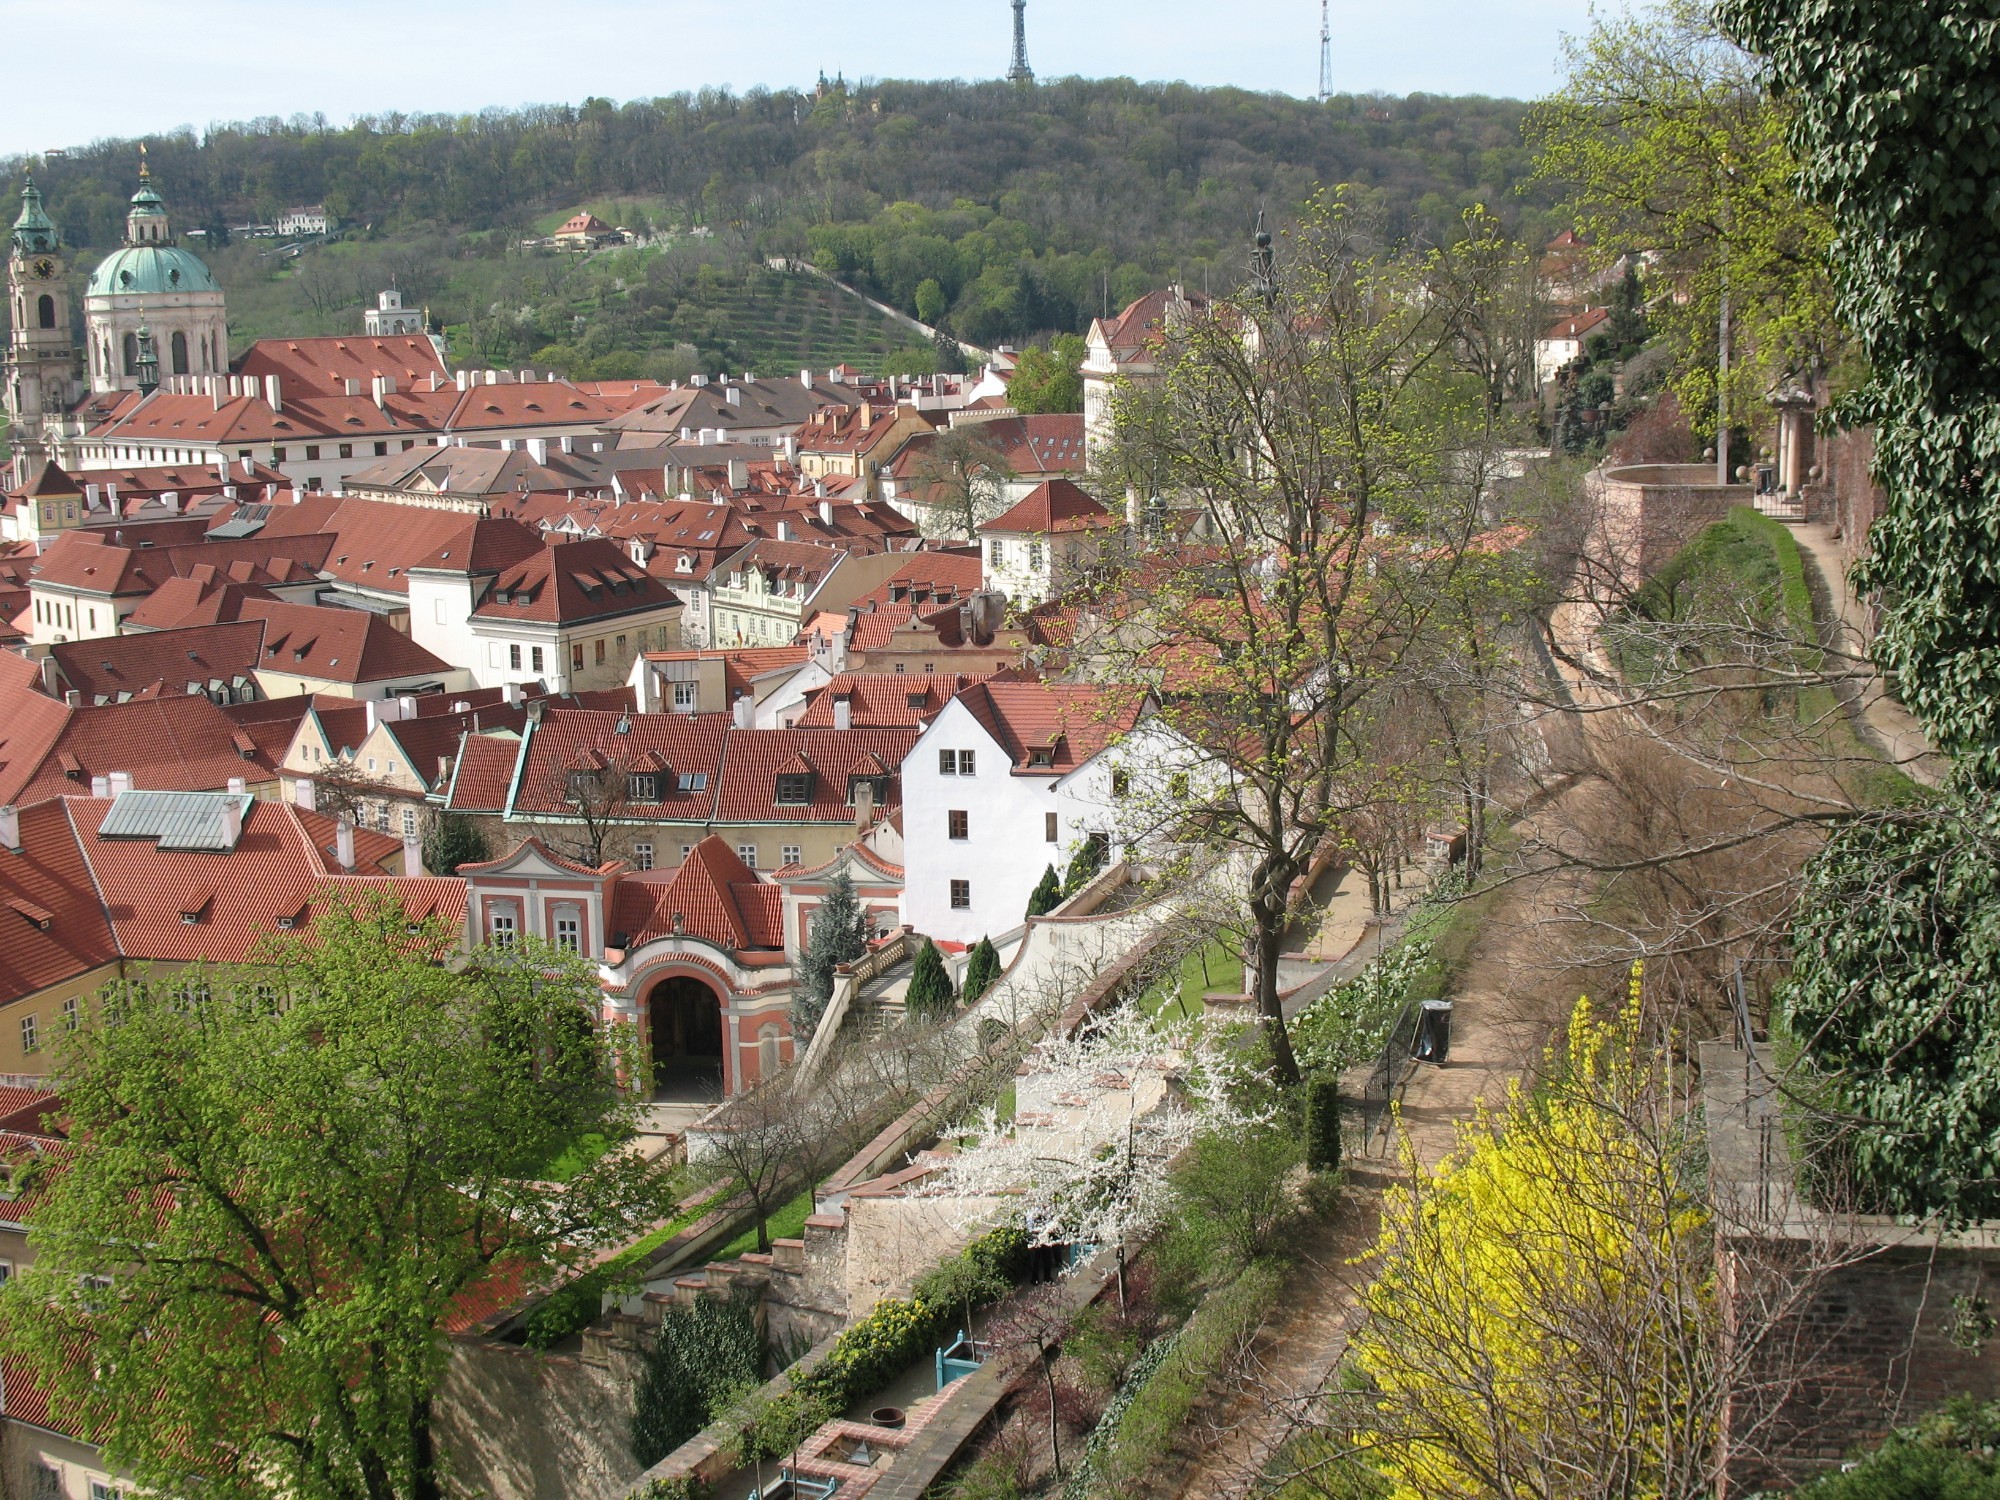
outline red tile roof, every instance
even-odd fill
[[[260,538],[323,532],[331,539],[322,567],[326,574],[341,582],[392,595],[408,593],[407,572],[417,566],[458,571],[497,569],[518,561],[541,546],[540,537],[514,523],[360,497],[308,496],[297,505],[273,507]]]
[[[410,676],[447,676],[453,667],[389,624],[385,618],[368,611],[268,601],[247,601],[242,608],[243,619],[262,621],[261,665],[271,670],[355,685],[377,683]]]
[[[915,729],[935,719],[946,703],[973,684],[987,680],[985,676],[950,674],[843,673],[815,693],[805,714],[796,723],[799,728],[833,728],[837,703],[845,699],[849,706],[850,728],[892,728]]]
[[[401,392],[413,391],[434,373],[442,380],[451,378],[430,339],[420,336],[354,337],[353,336],[257,340],[230,364],[233,373],[261,378],[275,373],[280,378],[280,398],[346,396],[346,381],[360,381],[363,394],[368,393],[372,379],[379,375],[395,379]]]
[[[244,621],[61,643],[50,648],[65,688],[81,693],[83,702],[97,704],[205,691],[215,681],[232,690],[248,682],[258,665],[265,626],[257,620]]]
[[[795,728],[762,730],[732,729],[723,748],[721,783],[714,815],[717,822],[836,823],[853,821],[856,812],[848,800],[850,776],[887,776],[886,795],[876,799],[877,812],[890,812],[901,806],[900,765],[918,736],[913,729],[853,729],[843,732],[830,729]],[[809,803],[781,805],[777,799],[777,780],[801,755],[812,772]]]
[[[20,809],[21,853],[0,847],[0,995],[10,1000],[82,974],[117,959],[118,949],[104,909],[98,902],[79,843],[62,801],[53,800]]]
[[[278,596],[262,585],[229,581],[213,567],[205,564],[192,568],[187,576],[166,579],[142,604],[121,622],[121,628],[131,630],[164,630],[234,621],[240,618],[242,606],[248,600],[275,600]]]
[[[1057,776],[1074,769],[1134,726],[1147,702],[1146,693],[1133,687],[991,681],[968,688],[959,699],[1006,750],[1016,773]],[[1037,764],[1036,750],[1049,752],[1047,764]]]
[[[663,609],[678,603],[677,596],[613,543],[602,538],[549,544],[518,564],[501,572],[474,613],[474,617],[566,624]]]
[[[1577,315],[1559,320],[1548,328],[1542,335],[1542,340],[1550,342],[1579,340],[1588,336],[1591,332],[1609,321],[1610,309],[1601,307],[1587,309]]]
[[[0,806],[21,801],[23,791],[51,756],[73,713],[62,702],[40,691],[40,674],[35,664],[11,653],[0,653]]]
[[[676,871],[621,875],[613,902],[612,937],[622,936],[627,950],[677,933],[700,938],[730,950],[782,950],[782,891],[775,885],[761,882],[721,838],[712,834],[697,844]]]
[[[355,882],[328,879],[341,873],[334,856],[336,833],[333,819],[261,798],[252,803],[236,847],[228,852],[164,850],[151,839],[105,838],[97,833],[115,804],[109,800],[74,798],[67,801],[120,948],[129,957],[160,961],[238,962],[282,920],[311,921],[316,904]],[[463,923],[463,882],[448,878],[420,877],[393,881],[413,919],[435,914],[448,923]],[[401,853],[400,841],[359,828],[354,832],[357,875],[379,875],[386,862]]]
[[[854,627],[849,649],[862,652],[886,646],[891,632],[916,618],[964,601],[981,588],[984,569],[976,548],[917,553],[881,584],[852,603]]]
[[[206,565],[232,581],[263,584],[303,582],[317,578],[333,544],[333,537],[304,531],[290,534],[265,531],[251,537],[149,547],[121,544],[120,537],[136,543],[142,533],[123,528],[108,530],[95,528],[66,531],[53,540],[31,571],[31,582],[114,596],[150,594],[169,578],[187,575]]]
[[[583,755],[595,751],[609,762],[659,775],[658,803],[627,803],[619,809],[619,817],[676,821],[707,820],[714,806],[729,718],[724,714],[631,714],[551,707],[529,732],[528,746],[513,807],[517,812],[561,816],[570,808],[566,799],[567,777]],[[649,755],[657,756],[662,764],[639,765]],[[683,778],[699,778],[700,785],[681,786]],[[462,805],[455,791],[452,805]]]
[[[450,811],[499,814],[505,808],[522,745],[517,739],[466,734],[457,752],[446,805]]]
[[[1064,479],[1050,479],[1039,484],[1019,502],[1001,515],[979,526],[981,533],[1032,534],[1058,534],[1119,527],[1123,523],[1111,511],[1072,482]]]
[[[70,709],[56,741],[9,800],[25,802],[88,791],[92,777],[120,770],[132,773],[139,788],[172,790],[222,790],[233,776],[255,781],[274,778],[277,762],[267,747],[207,698],[181,696]]]
[[[1143,352],[1163,335],[1176,307],[1184,304],[1190,310],[1200,312],[1209,305],[1204,294],[1183,292],[1173,287],[1148,293],[1131,303],[1116,318],[1095,320],[1092,330],[1101,334],[1116,357],[1128,358]]]

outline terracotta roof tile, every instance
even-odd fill
[[[677,933],[703,939],[732,951],[782,949],[782,892],[776,885],[761,882],[720,836],[710,835],[697,844],[676,871],[621,876],[613,902],[612,937],[622,936],[627,949]]]
[[[259,664],[274,671],[357,685],[411,676],[447,676],[454,668],[390,624],[385,617],[363,610],[267,601],[246,601],[241,612],[245,621],[260,621],[263,635]]]
[[[900,806],[900,776],[894,773],[918,737],[914,729],[855,729],[847,730],[794,728],[765,730],[731,729],[724,745],[721,782],[714,816],[717,822],[850,823],[856,814],[848,799],[850,769],[862,755],[874,753],[890,771],[886,795],[876,800],[877,811],[888,812]],[[813,770],[809,802],[783,805],[777,801],[777,777],[797,773],[790,769],[800,755]]]
[[[259,662],[265,625],[256,620],[233,622],[61,643],[50,648],[66,689],[79,691],[85,703],[118,702],[137,697],[185,695],[205,691],[216,682],[233,693],[248,683]]]
[[[1103,505],[1072,482],[1064,479],[1051,479],[1043,482],[1008,511],[980,526],[981,533],[1057,534],[1119,527],[1123,522]]]

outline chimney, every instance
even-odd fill
[[[808,390],[814,389],[814,381],[813,372],[808,368],[800,370],[799,377],[801,385]]]
[[[224,484],[222,488],[222,495],[226,500],[233,501],[238,498],[238,492],[237,487],[232,483],[230,484]]]
[[[781,518],[776,524],[776,540],[780,542],[787,542],[791,540],[789,523]]]
[[[732,705],[732,719],[735,727],[745,729],[753,727],[754,720],[755,700],[750,694],[746,693],[737,698]]]
[[[462,393],[468,390],[472,379],[472,372],[462,369],[454,373],[454,377],[457,390]]]
[[[730,459],[727,464],[728,484],[732,491],[741,491],[749,487],[748,461],[741,459]]]
[[[820,499],[818,506],[818,510],[822,523],[831,526],[833,522],[833,504],[830,500]]]
[[[215,465],[218,484],[227,485],[229,480],[229,473],[228,462],[226,458],[216,458]]]
[[[82,695],[80,691],[72,689],[65,692],[63,698],[65,705],[73,708],[82,706]]]
[[[852,729],[851,696],[842,695],[835,698],[833,705],[834,728],[838,731],[846,731]]]
[[[110,796],[114,799],[134,789],[134,778],[129,771],[112,770],[108,776]]]
[[[264,376],[264,399],[274,413],[283,413],[280,377],[274,373]]]
[[[728,404],[740,407],[742,403],[742,395],[741,388],[737,386],[731,386],[726,389],[725,397]]]
[[[159,497],[162,507],[170,514],[178,514],[180,509],[180,497],[177,491],[163,491]]]
[[[386,392],[386,378],[378,374],[371,378],[371,397],[375,405],[379,408],[384,407]]]
[[[873,413],[872,403],[866,400],[860,405],[859,416],[859,423],[861,430],[866,431],[872,429]]]
[[[400,720],[408,720],[417,717],[417,701],[414,695],[404,694],[397,697],[396,702],[398,706],[398,716]]]
[[[300,777],[294,783],[294,804],[297,808],[307,811],[316,811],[316,784],[308,777]]]
[[[421,839],[414,834],[409,834],[403,840],[403,860],[402,873],[406,878],[424,874]]]
[[[526,440],[527,451],[534,462],[539,465],[546,464],[548,455],[548,441],[546,437],[533,437]]]
[[[244,777],[229,777],[227,783],[227,789],[229,793],[236,795],[244,795],[247,791],[247,784]]]
[[[106,480],[105,491],[108,506],[115,514],[119,509],[119,498],[116,483],[112,481]]]
[[[87,511],[94,511],[100,508],[102,501],[102,493],[99,486],[95,483],[85,483],[85,505]]]
[[[872,781],[865,777],[855,783],[853,793],[855,825],[857,829],[866,828],[873,820],[874,807],[873,800],[874,793]]]
[[[91,777],[91,794],[93,798],[104,800],[110,798],[110,789],[109,776],[102,774],[96,774]]]
[[[502,686],[503,702],[509,706],[518,706],[522,700],[522,693],[519,683],[507,683]]]
[[[254,475],[254,461],[248,456],[243,456],[240,461],[243,475],[247,478]]]
[[[343,816],[337,823],[336,850],[337,862],[342,870],[351,873],[355,867],[354,826]]]
[[[23,847],[21,839],[19,813],[17,806],[11,804],[0,807],[0,846],[12,852],[21,852]]]
[[[365,726],[365,733],[372,733],[384,719],[382,708],[382,704],[374,700],[367,700],[364,706]]]
[[[58,665],[52,655],[41,658],[39,665],[39,673],[43,691],[51,697],[60,697]]]
[[[232,800],[224,805],[222,812],[222,824],[225,843],[227,848],[233,852],[239,842],[243,831],[243,809],[239,802]]]

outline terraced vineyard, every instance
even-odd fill
[[[808,368],[822,370],[843,362],[877,373],[917,373],[931,368],[931,352],[916,334],[886,319],[859,300],[813,278],[759,269],[703,288],[680,303],[665,322],[662,342],[692,344],[705,351],[715,351],[728,369],[773,374]]]

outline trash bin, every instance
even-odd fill
[[[1412,1049],[1412,1056],[1419,1061],[1441,1064],[1447,1060],[1450,1042],[1452,1002],[1448,1000],[1432,1000],[1421,1003],[1416,1034]]]

